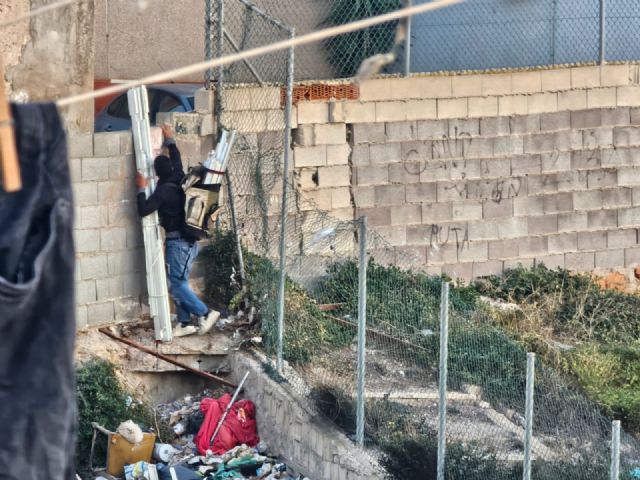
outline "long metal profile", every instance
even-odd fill
[[[359,232],[358,236],[359,244],[359,286],[358,309],[358,327],[357,336],[358,340],[357,355],[357,400],[356,423],[356,441],[358,445],[364,446],[365,406],[365,383],[366,343],[366,319],[367,297],[367,255],[366,251],[367,237],[367,216],[362,216],[359,222]]]
[[[440,353],[439,376],[439,406],[437,472],[437,480],[445,480],[446,440],[447,410],[447,388],[448,366],[448,342],[449,320],[449,282],[443,282],[441,292],[440,325]]]
[[[523,480],[531,480],[532,456],[533,423],[534,407],[535,366],[535,353],[528,352],[527,357],[526,382],[525,411],[525,429],[524,442]]]
[[[148,292],[150,312],[154,322],[155,338],[159,341],[168,342],[172,340],[171,318],[162,237],[158,214],[155,212],[142,219]],[[148,99],[147,91],[145,85],[129,90],[127,94],[128,98],[129,111],[131,116],[137,170],[148,179],[146,191],[148,197],[156,188],[155,174],[153,170],[153,154],[150,129]]]

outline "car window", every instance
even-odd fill
[[[192,110],[195,110],[195,104],[194,97],[188,97],[187,99]]]
[[[108,115],[118,118],[129,118],[129,113],[127,95],[123,94],[115,99],[109,106],[107,110]]]
[[[178,98],[170,94],[161,92],[157,92],[158,97],[158,105],[157,112],[185,112],[186,110]]]

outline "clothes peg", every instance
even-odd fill
[[[0,176],[2,180],[2,187],[7,192],[14,192],[21,189],[22,184],[14,131],[14,125],[9,104],[4,87],[4,72],[1,56],[0,58]]]

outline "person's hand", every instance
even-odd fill
[[[147,186],[147,178],[139,172],[137,172],[135,180],[136,186],[138,190],[144,190]]]
[[[171,126],[167,124],[163,124],[161,127],[165,139],[172,138],[173,138],[173,130]]]

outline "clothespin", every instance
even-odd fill
[[[7,192],[15,192],[20,190],[22,186],[18,156],[16,146],[14,128],[14,124],[4,86],[4,72],[1,56],[0,59],[0,176],[2,180],[2,187]]]

